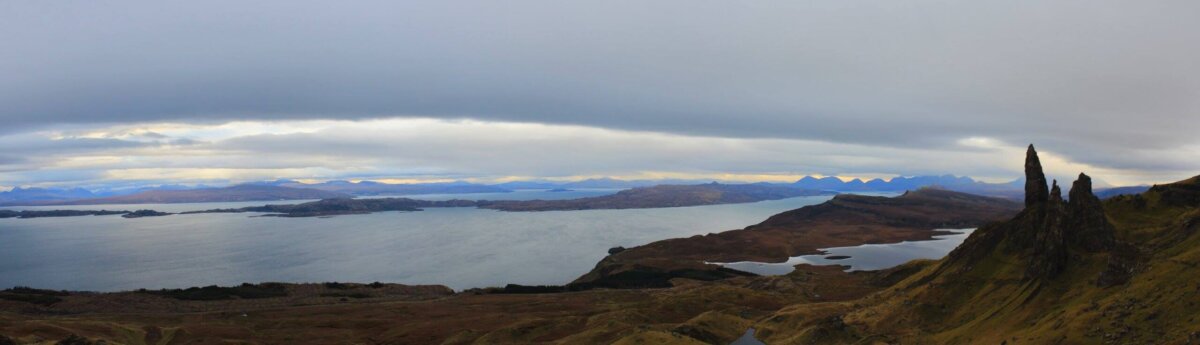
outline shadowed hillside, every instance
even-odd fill
[[[1031,146],[1027,156],[1026,208],[1012,219],[981,227],[945,259],[885,291],[858,302],[827,305],[796,305],[760,322],[760,337],[771,343],[855,343],[875,341],[889,343],[1091,344],[1194,343],[1200,330],[1200,276],[1195,273],[1200,260],[1200,180],[1195,178],[1172,184],[1156,186],[1144,194],[1111,198],[1103,203],[1092,193],[1090,178],[1082,173],[1071,186],[1069,202],[1064,202],[1056,182],[1047,189],[1036,153]]]

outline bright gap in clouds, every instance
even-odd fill
[[[728,138],[607,129],[573,125],[414,118],[391,118],[371,120],[242,121],[216,124],[154,123],[107,126],[0,136],[0,144],[26,155],[0,161],[0,185],[97,186],[179,183],[221,184],[284,178],[317,181],[334,179],[369,180],[396,183],[466,181],[489,183],[532,179],[567,180],[601,177],[628,179],[667,179],[790,182],[806,175],[870,178],[935,174],[965,175],[996,182],[1018,178],[1025,143],[1006,143],[992,138],[973,136],[959,140],[957,145],[935,149],[898,148],[791,139]],[[1152,172],[1085,165],[1055,154],[1052,147],[1040,147],[1049,175],[1067,180],[1082,170],[1112,185],[1164,182],[1188,177],[1187,172]]]

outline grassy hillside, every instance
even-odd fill
[[[1143,194],[1111,198],[1103,203],[1103,216],[1111,224],[1115,241],[1110,247],[1091,250],[1076,244],[1069,226],[1057,226],[1065,219],[1056,219],[1055,203],[1033,205],[1009,221],[994,223],[979,229],[949,257],[888,289],[858,301],[823,304],[801,304],[789,307],[756,324],[760,337],[770,343],[868,343],[872,342],[938,344],[986,343],[995,344],[1127,344],[1160,343],[1183,344],[1200,342],[1200,233],[1200,177],[1155,187]],[[1065,255],[1052,255],[1052,247],[1061,245]],[[1056,231],[1065,231],[1059,242],[1052,240]]]

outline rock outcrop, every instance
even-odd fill
[[[1027,207],[1046,202],[1048,198],[1047,182],[1044,174],[1036,151],[1032,143],[1027,150],[1027,155],[1025,163],[1025,173],[1026,177],[1025,188],[1025,203]]]
[[[1073,184],[1069,195],[1070,199],[1067,205],[1069,222],[1068,227],[1070,232],[1069,237],[1071,245],[1086,251],[1093,252],[1107,251],[1114,248],[1114,228],[1108,221],[1099,198],[1093,194],[1091,178],[1082,172]]]
[[[1050,194],[1050,200],[1052,203],[1057,202],[1063,202],[1062,194],[1060,188],[1057,184],[1057,180],[1053,180],[1051,189]]]
[[[1200,255],[1200,177],[1156,186],[1141,194],[1119,196],[1103,200],[1096,196],[1089,176],[1080,173],[1074,182],[1052,183],[1043,202],[1038,183],[1030,184],[1029,204],[1013,218],[979,227],[946,258],[879,293],[842,309],[829,310],[825,305],[793,306],[754,325],[757,337],[769,343],[1012,344],[1197,344],[1198,333],[1200,277],[1196,272]],[[856,331],[854,340],[806,341],[805,335],[822,330],[807,320],[838,314]],[[1027,180],[1036,181],[1044,174],[1031,163]],[[1027,162],[1038,162],[1031,148]]]
[[[1066,269],[1073,250],[1088,252],[1102,252],[1111,250],[1114,246],[1114,228],[1108,221],[1099,198],[1093,194],[1089,177],[1083,173],[1072,185],[1068,202],[1064,202],[1060,188],[1055,180],[1050,190],[1046,189],[1046,180],[1036,150],[1030,144],[1026,159],[1026,208],[1012,219],[983,227],[950,255],[950,262],[966,263],[965,267],[971,267],[975,261],[987,256],[998,248],[1006,253],[1014,254],[1026,261],[1025,278],[1030,279],[1046,279],[1055,277]]]

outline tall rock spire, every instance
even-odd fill
[[[1115,229],[1108,221],[1101,202],[1099,198],[1092,193],[1092,181],[1088,175],[1081,173],[1073,184],[1069,194],[1068,212],[1070,239],[1073,244],[1085,250],[1094,252],[1112,249],[1114,245]]]
[[[1048,200],[1049,196],[1046,179],[1044,174],[1036,150],[1031,143],[1027,150],[1025,166],[1025,173],[1026,177],[1025,188],[1025,204],[1027,207],[1038,204],[1043,203]]]
[[[1053,179],[1050,194],[1050,199],[1052,202],[1061,203],[1063,200],[1060,187],[1057,185],[1057,181]]]
[[[1063,189],[1055,180],[1051,189],[1048,185],[1035,149],[1030,144],[1026,159],[1026,208],[1009,220],[982,226],[948,256],[945,262],[969,271],[996,250],[1015,256],[1025,267],[1024,278],[1030,280],[1053,279],[1070,269],[1070,265],[1080,252],[1111,252],[1108,269],[1096,281],[1101,287],[1126,282],[1138,256],[1136,247],[1121,244],[1115,240],[1115,229],[1104,214],[1104,204],[1092,193],[1092,180],[1084,173],[1072,184],[1068,201],[1063,201]]]

